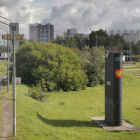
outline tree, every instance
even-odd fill
[[[85,59],[83,61],[83,67],[82,67],[85,72],[85,73],[88,77],[88,85],[89,87],[93,87],[99,84],[103,84],[104,82],[104,71],[103,71],[105,67],[105,60],[104,55],[105,57],[105,51],[104,47],[98,47],[97,50],[94,46],[93,48],[89,50],[84,53],[84,57]]]
[[[45,85],[49,92],[50,91],[57,91],[62,90],[66,91],[73,90],[85,89],[86,87],[87,82],[87,78],[85,74],[81,71],[81,60],[77,54],[75,53],[70,49],[57,44],[39,42],[30,42],[32,43],[27,43],[22,45],[16,54],[17,62],[17,76],[21,77],[23,82],[26,83],[31,84],[35,84],[35,85],[39,83],[43,86]]]
[[[106,38],[108,37],[107,32],[101,29],[97,31],[92,31],[90,35],[89,36],[89,44],[88,44],[90,47],[91,48],[94,46],[96,46],[96,36],[97,38],[98,45],[97,43],[97,45],[100,46],[104,46],[105,44]]]
[[[57,36],[55,40],[54,40],[50,42],[58,44],[69,47],[70,48],[76,48],[82,50],[83,47],[85,47],[87,40],[88,39],[81,37],[83,36],[76,35],[72,37],[70,36],[66,33],[64,33],[63,36]]]
[[[0,49],[0,53],[4,53],[4,49],[5,50],[8,48],[5,46],[1,46]]]
[[[125,48],[127,44],[124,40],[123,37],[117,34],[115,35],[108,35],[107,32],[101,29],[100,30],[95,32],[96,31],[92,31],[90,35],[89,36],[89,40],[87,46],[88,44],[90,48],[95,47],[96,45],[96,36],[97,38],[97,46],[104,46],[106,48],[109,46],[123,46],[121,47]]]
[[[23,44],[27,43],[27,39],[25,38],[26,39],[19,40],[19,46],[21,46]]]
[[[132,43],[131,46],[132,44],[132,50],[135,55],[140,55],[140,41],[138,41],[137,44]]]

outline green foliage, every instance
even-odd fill
[[[105,48],[109,46],[123,46],[123,48],[127,46],[127,42],[126,44],[124,40],[122,37],[123,36],[118,35],[114,35],[108,36],[107,32],[101,29],[95,32],[95,30],[94,32],[93,30],[89,36],[89,41],[87,45],[91,46],[89,47],[91,48],[95,46],[96,46],[96,37],[97,39],[97,46],[104,46]]]
[[[5,60],[1,61],[0,62],[0,75],[3,75],[5,70],[6,70],[7,64],[7,61]],[[8,71],[6,71],[6,72],[7,72]]]
[[[71,37],[66,33],[65,32],[63,36],[57,36],[55,40],[52,41],[52,43],[60,44],[64,46],[66,46],[70,48],[75,48],[73,49],[77,48],[81,50],[82,50],[82,48],[86,45],[87,39],[80,36],[76,35],[72,37]]]
[[[140,55],[140,41],[138,41],[137,44],[135,44],[132,42],[131,46],[132,44],[132,54],[139,55]],[[129,45],[130,46],[130,42]],[[130,49],[130,47],[128,48]]]
[[[21,84],[21,93],[17,95],[17,135],[11,139],[15,140],[95,140],[140,140],[140,131],[132,131],[110,132],[106,131],[88,117],[105,116],[105,111],[104,107],[105,103],[105,85],[100,85],[93,88],[89,86],[86,90],[80,91],[70,91],[70,94],[66,92],[56,93],[57,92],[48,93],[50,96],[47,101],[43,103],[28,97],[23,94],[29,93],[28,92],[27,86]],[[123,120],[127,121],[136,126],[140,128],[140,93],[140,89],[139,82],[140,84],[140,79],[131,74],[136,71],[124,71],[123,74]],[[3,103],[2,105],[3,100],[1,100],[0,105],[0,112],[2,111]],[[12,93],[8,94],[11,95],[10,99],[12,99]]]
[[[124,69],[131,69],[140,68],[140,62],[137,63],[133,65],[123,66]]]
[[[28,94],[29,96],[40,101],[42,101],[46,99],[47,97],[47,93],[46,95],[47,89],[45,87],[41,87],[40,83],[39,85],[38,83],[35,87],[34,84],[30,89],[29,87]]]
[[[5,50],[6,52],[6,48],[8,47],[4,46],[0,46],[0,55],[2,52],[3,54]]]
[[[66,105],[66,103],[64,102],[60,102],[59,105]]]
[[[27,39],[25,38],[21,40],[19,40],[19,46],[21,46],[23,44],[27,43]]]
[[[105,56],[105,51],[104,47],[98,47],[97,49],[95,48],[91,49],[93,50],[85,51],[84,53],[84,57],[85,57],[82,65],[84,66],[82,67],[86,74],[87,74],[88,78],[88,85],[89,87],[93,87],[99,84],[103,84],[104,82],[104,70],[103,72],[105,65],[105,61],[104,54]]]
[[[42,85],[46,85],[48,91],[55,91],[64,90],[62,91],[76,90],[85,89],[87,82],[86,74],[85,76],[81,71],[81,60],[77,54],[75,53],[70,49],[57,44],[37,42],[33,42],[29,43],[23,44],[17,52],[16,56],[17,60],[17,76],[21,77],[23,82],[26,83],[31,84],[35,84],[39,83]]]

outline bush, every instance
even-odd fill
[[[47,92],[46,88],[42,88],[40,84],[38,84],[35,86],[33,85],[30,89],[29,87],[28,95],[33,98],[37,100],[42,101],[46,99],[48,97],[46,93]]]
[[[81,71],[81,60],[78,55],[69,48],[61,46],[61,45],[50,43],[34,42],[30,42],[32,43],[27,43],[22,45],[16,54],[17,62],[17,76],[21,77],[23,82],[29,84],[33,84],[35,85],[39,83],[42,85],[45,85],[48,91],[62,91],[76,90],[85,89],[87,82],[87,78]]]
[[[84,60],[82,64],[83,69],[88,78],[88,82],[87,86],[92,87],[93,87],[99,84],[103,84],[104,83],[104,79],[105,75],[104,77],[105,60],[105,51],[104,47],[99,47],[97,48],[98,49],[94,48],[91,50],[85,51],[83,54]]]

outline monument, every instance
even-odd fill
[[[122,124],[122,88],[123,82],[122,84],[123,74],[123,50],[119,47],[113,47],[115,48],[108,47],[107,50],[105,58],[105,119],[110,125],[115,126],[121,126]]]

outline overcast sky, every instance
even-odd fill
[[[87,34],[91,33],[89,29],[96,30],[102,29],[106,30],[115,29],[115,30],[122,29],[122,30],[129,29],[136,29],[134,30],[140,29],[140,0],[0,0],[0,16],[2,16],[12,20],[12,21],[17,23],[18,21],[20,28],[20,34],[25,34],[25,36],[28,40],[29,34],[29,24],[40,23],[42,24],[51,23],[54,25],[54,29],[55,35],[58,34],[62,34],[68,30],[66,29],[73,28],[77,28],[79,33],[83,33]],[[9,22],[0,18],[0,21],[3,21],[8,23]]]

